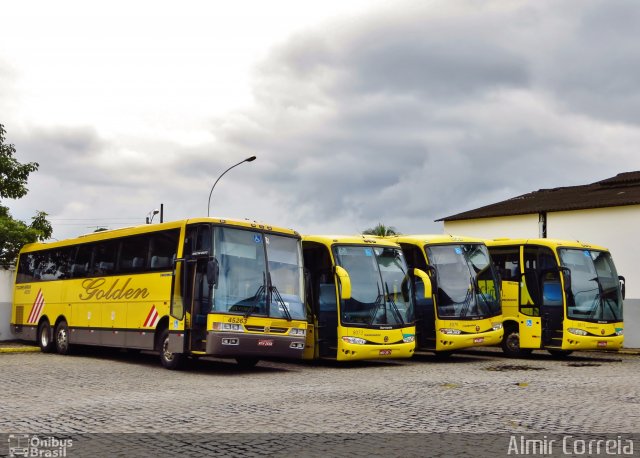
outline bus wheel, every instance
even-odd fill
[[[40,348],[43,353],[51,353],[54,349],[54,344],[51,339],[51,327],[48,321],[44,320],[40,325],[38,329],[38,340]]]
[[[168,369],[173,370],[181,368],[184,362],[184,355],[177,353],[173,353],[168,350],[169,342],[169,333],[168,329],[165,329],[160,333],[159,344],[160,359],[163,366]]]
[[[574,352],[570,350],[565,350],[547,349],[548,353],[557,358],[564,358],[569,356],[569,355]]]
[[[62,355],[66,355],[70,353],[69,334],[69,330],[66,321],[62,321],[56,326],[55,337],[55,343],[57,352]]]
[[[520,343],[519,332],[514,329],[506,329],[501,346],[503,351],[507,356],[512,357],[517,357],[526,356],[530,354],[532,350],[528,349],[520,349]]]
[[[237,357],[236,360],[237,364],[242,368],[251,368],[256,366],[259,361],[259,358],[251,357]]]

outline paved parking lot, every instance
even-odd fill
[[[333,362],[313,363],[262,362],[253,369],[239,369],[233,361],[199,360],[180,372],[163,369],[154,354],[132,354],[117,350],[91,349],[73,356],[35,353],[0,353],[0,382],[2,389],[0,408],[0,434],[25,433],[74,435],[86,433],[343,433],[488,433],[533,434],[640,433],[640,356],[602,353],[577,353],[564,360],[554,359],[542,351],[528,359],[506,359],[492,349],[455,355],[444,362],[428,354],[406,361],[353,364],[346,366]]]

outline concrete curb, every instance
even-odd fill
[[[0,353],[17,353],[36,352],[40,351],[39,346],[33,345],[33,343],[28,341],[14,340],[8,340],[6,341],[0,341]]]
[[[7,347],[0,346],[0,354],[3,353],[18,353],[35,352],[39,352],[40,348],[39,347],[31,346],[5,346]]]

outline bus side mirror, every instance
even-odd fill
[[[571,277],[571,270],[567,267],[562,266],[558,268],[558,270],[563,273],[564,281],[564,288],[565,292],[570,293],[571,291],[572,286]]]
[[[620,285],[622,297],[623,301],[625,299],[626,291],[626,280],[624,276],[618,276],[618,278]]]
[[[433,293],[431,279],[427,273],[420,269],[414,267],[413,272],[414,276],[421,279],[424,285],[424,298],[431,298]]]
[[[343,267],[339,266],[335,266],[335,275],[338,277],[340,285],[340,297],[343,301],[351,298],[351,284],[349,275],[347,271]]]
[[[208,261],[207,266],[206,274],[208,283],[210,288],[217,287],[219,276],[219,264],[215,256],[212,260]]]

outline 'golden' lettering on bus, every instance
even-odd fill
[[[127,279],[121,288],[116,288],[120,280],[116,279],[111,285],[108,290],[106,288],[102,288],[105,284],[107,280],[104,278],[96,278],[94,279],[88,279],[82,282],[82,287],[85,291],[86,294],[79,294],[79,298],[82,300],[89,300],[93,299],[100,300],[104,299],[109,300],[136,299],[140,297],[146,298],[150,295],[146,288],[127,288],[132,279],[127,277]]]

